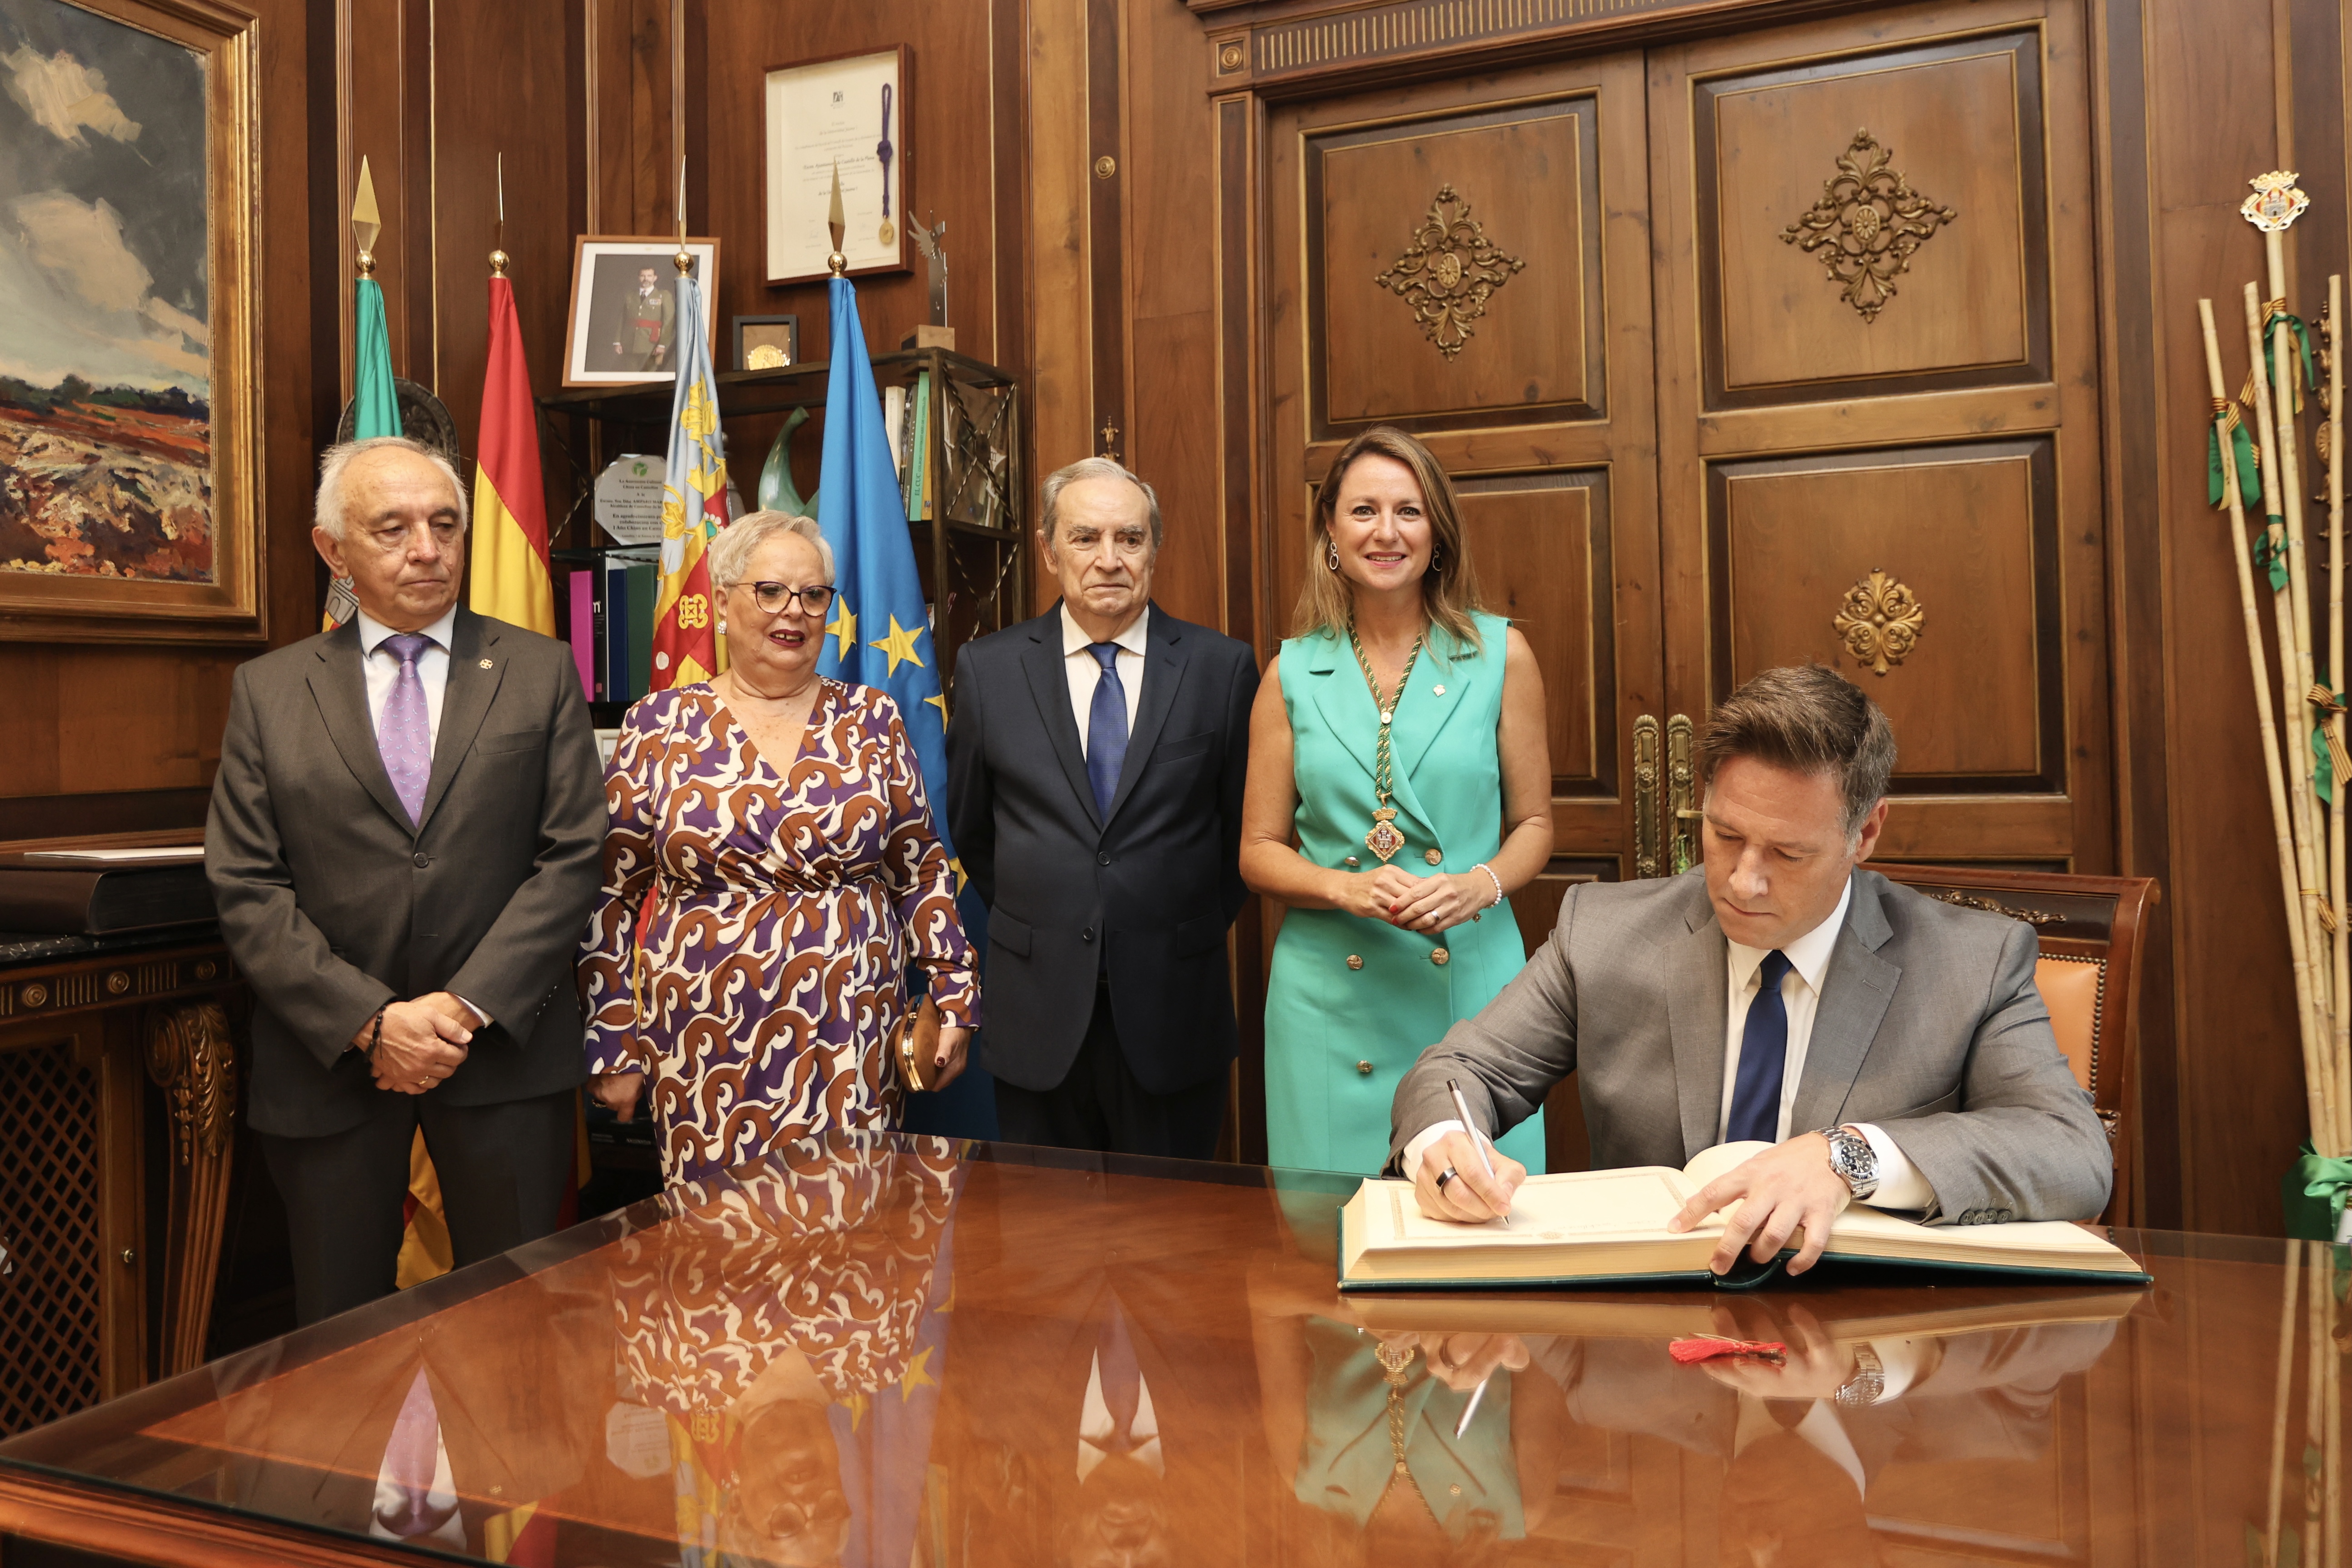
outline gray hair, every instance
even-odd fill
[[[1767,669],[1748,679],[1715,709],[1700,742],[1701,760],[1709,777],[1729,758],[1747,756],[1801,773],[1834,773],[1844,798],[1843,826],[1850,841],[1887,791],[1898,752],[1887,715],[1858,687],[1825,666],[1809,665]]]
[[[1086,479],[1120,479],[1140,489],[1148,504],[1151,544],[1155,553],[1162,542],[1163,529],[1160,504],[1152,488],[1117,460],[1106,456],[1085,458],[1055,471],[1043,481],[1041,502],[1041,530],[1049,546],[1055,537],[1060,495],[1070,485]]]
[[[404,435],[364,438],[331,445],[320,456],[320,475],[314,505],[315,523],[340,542],[346,538],[351,502],[347,490],[348,470],[355,459],[378,450],[399,449],[425,458],[441,472],[450,485],[461,532],[469,526],[468,497],[454,466],[442,451]]]
[[[745,514],[722,529],[709,550],[708,562],[713,588],[720,593],[744,581],[752,556],[763,543],[781,534],[794,534],[810,542],[817,551],[825,582],[831,584],[836,574],[834,552],[815,519],[773,510],[761,510]]]

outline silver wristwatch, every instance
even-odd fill
[[[1875,1153],[1867,1138],[1843,1125],[1820,1130],[1830,1144],[1829,1165],[1848,1185],[1855,1201],[1866,1200],[1875,1193],[1879,1179]]]
[[[1885,1373],[1882,1361],[1869,1343],[1856,1343],[1853,1348],[1856,1362],[1856,1369],[1853,1376],[1833,1392],[1834,1402],[1840,1406],[1851,1408],[1865,1407],[1877,1402],[1885,1393]]]

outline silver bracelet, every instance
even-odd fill
[[[1498,877],[1486,863],[1479,863],[1475,868],[1485,871],[1494,884],[1496,891],[1495,897],[1491,903],[1486,907],[1490,909],[1500,905],[1504,900],[1504,892]]]

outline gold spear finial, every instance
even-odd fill
[[[497,236],[493,249],[488,258],[493,277],[505,277],[510,258],[503,249],[503,231],[505,217],[503,193],[503,154],[501,151],[497,159]]]
[[[358,275],[363,278],[372,276],[376,265],[372,247],[381,231],[382,220],[367,159],[363,154],[352,216],[352,231],[357,248]]]
[[[834,163],[828,221],[832,249],[827,258],[827,264],[833,277],[841,277],[845,273],[847,261],[842,248],[845,232],[845,221],[836,158]]]
[[[693,264],[693,257],[687,247],[687,223],[686,163],[682,155],[679,163],[676,216],[678,247],[673,258],[675,267],[680,275],[689,274]]]

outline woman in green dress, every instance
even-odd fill
[[[1398,1081],[1424,1048],[1486,1005],[1523,965],[1523,944],[1507,897],[1539,873],[1551,853],[1549,766],[1540,677],[1529,643],[1503,620],[1481,611],[1452,485],[1433,457],[1409,434],[1376,426],[1353,438],[1330,466],[1309,520],[1311,557],[1291,639],[1284,642],[1255,703],[1240,868],[1249,887],[1287,906],[1274,954],[1265,1036],[1269,1157],[1274,1165],[1375,1173],[1389,1159],[1391,1102]],[[1544,1168],[1540,1114],[1506,1133],[1497,1147],[1535,1172]]]

